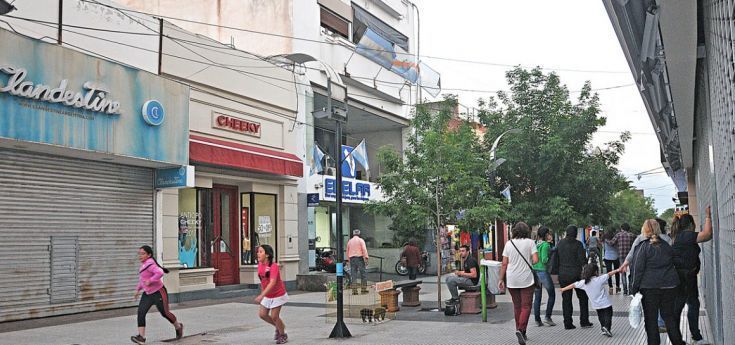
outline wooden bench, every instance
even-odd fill
[[[423,284],[421,280],[407,280],[403,281],[395,282],[392,289],[385,290],[379,292],[381,299],[381,305],[386,306],[386,311],[391,312],[395,312],[399,310],[398,301],[398,296],[402,291],[404,294],[404,301],[402,305],[407,306],[416,306],[420,305],[418,290],[420,290],[419,284]],[[400,287],[401,291],[397,290]]]

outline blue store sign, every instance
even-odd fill
[[[195,185],[194,179],[195,175],[195,171],[194,166],[180,166],[182,167],[163,169],[157,169],[155,176],[155,188],[181,188],[194,187]]]
[[[87,55],[74,50],[28,38],[0,28],[0,41],[3,47],[0,51],[0,139],[17,140],[140,159],[169,165],[184,166],[188,164],[189,112],[189,87],[154,74]]]

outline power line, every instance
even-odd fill
[[[201,25],[227,29],[255,34],[284,38],[320,44],[337,45],[343,45],[336,42],[328,42],[320,40],[273,33],[254,30],[224,25],[186,19],[123,8],[101,3],[94,0],[82,0],[80,1],[92,3],[117,10],[155,17]],[[516,67],[521,65],[507,64],[446,57],[422,55],[418,58],[425,58],[448,61],[475,64],[503,67]],[[621,71],[597,70],[589,70],[562,68],[549,68],[539,67],[540,69],[545,70],[569,72],[590,73],[615,74],[628,74],[631,72]],[[382,52],[390,52],[399,55],[415,56],[415,54],[384,50],[364,47],[364,49]]]

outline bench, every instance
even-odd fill
[[[406,280],[404,281],[395,282],[392,289],[385,290],[379,292],[381,299],[381,305],[385,305],[388,312],[395,312],[399,310],[398,301],[398,296],[402,291],[404,294],[404,301],[401,305],[408,306],[420,306],[419,295],[418,291],[421,289],[418,285],[424,281],[418,280]],[[396,290],[400,287],[401,291]]]

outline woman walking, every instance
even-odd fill
[[[504,290],[505,286],[504,280],[507,274],[507,285],[513,301],[516,326],[516,336],[519,344],[525,345],[527,340],[526,330],[531,311],[535,287],[533,270],[530,263],[536,264],[539,260],[536,245],[530,238],[530,228],[525,222],[519,222],[514,225],[511,234],[512,239],[506,243],[503,253],[503,257],[498,286],[500,290]]]
[[[677,299],[676,308],[677,315],[681,315],[684,305],[688,306],[687,318],[692,338],[692,344],[709,344],[703,338],[699,326],[699,313],[700,305],[697,278],[701,265],[699,257],[700,249],[698,243],[706,242],[712,239],[713,231],[710,206],[705,209],[706,216],[703,231],[695,232],[696,228],[693,217],[687,213],[677,219],[671,229],[671,235],[673,242],[673,259],[681,284],[680,295]]]
[[[271,246],[267,245],[260,245],[257,250],[258,269],[258,273],[261,283],[261,293],[255,298],[255,302],[260,304],[259,317],[275,327],[275,336],[276,344],[283,344],[287,342],[288,336],[285,332],[285,325],[280,317],[281,308],[288,300],[288,295],[286,291],[284,283],[280,275],[278,264],[273,261],[274,256],[274,252]]]
[[[146,340],[145,336],[146,316],[151,307],[155,305],[161,315],[173,325],[175,329],[176,339],[180,339],[183,335],[183,324],[177,321],[176,317],[170,311],[167,291],[162,281],[163,273],[168,273],[168,269],[161,267],[153,256],[152,247],[145,245],[139,248],[138,257],[141,263],[139,271],[139,280],[135,294],[136,301],[142,289],[143,293],[139,303],[137,316],[138,330],[138,335],[130,337],[133,342],[139,344],[145,344]]]
[[[659,238],[661,234],[658,222],[653,219],[649,219],[644,222],[641,232],[644,239],[636,248],[631,263],[631,294],[639,292],[644,296],[642,301],[643,307],[645,328],[649,345],[660,345],[659,329],[657,320],[659,311],[666,325],[668,336],[672,345],[685,345],[678,324],[679,317],[676,313],[676,304],[668,300],[678,293],[679,279],[673,264],[673,250],[669,244]]]
[[[538,242],[536,246],[538,254],[538,262],[532,266],[542,284],[542,288],[536,287],[534,293],[533,310],[536,324],[541,328],[545,324],[549,326],[554,326],[556,325],[551,318],[555,301],[555,294],[554,285],[548,269],[551,249],[551,244],[553,238],[548,227],[543,226],[537,230]],[[540,310],[542,297],[542,289],[547,291],[548,299],[545,314],[545,319],[542,323]]]
[[[609,244],[615,235],[613,231],[606,231],[604,235],[604,252],[603,256],[605,265],[607,272],[619,269],[621,265],[618,252],[615,246]],[[617,293],[621,293],[620,282],[620,274],[615,272],[615,282],[616,290],[613,290],[613,284],[612,279],[608,279],[607,281],[609,289],[609,294]]]

